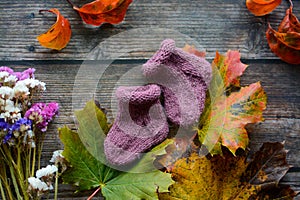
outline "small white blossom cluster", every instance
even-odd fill
[[[5,121],[9,121],[13,123],[21,118],[21,114],[24,103],[27,104],[29,99],[33,94],[31,93],[45,91],[46,87],[45,88],[45,83],[35,79],[33,73],[35,69],[29,69],[22,72],[13,72],[10,68],[4,67],[0,67],[0,108],[1,110],[0,119],[4,119]]]
[[[36,177],[29,177],[28,180],[29,185],[28,188],[28,192],[34,196],[40,196],[46,192],[50,190],[53,190],[52,181],[55,174],[58,170],[58,168],[54,165],[49,165],[44,168],[42,168],[36,171]]]
[[[58,169],[55,165],[48,165],[44,168],[42,168],[36,171],[36,176],[37,178],[48,177],[52,175],[59,170]]]
[[[31,188],[35,190],[44,191],[45,191],[53,189],[52,185],[49,187],[46,183],[42,181],[38,178],[34,177],[29,177],[28,180],[29,183]]]
[[[51,159],[50,160],[51,163],[57,163],[59,160],[64,158],[64,156],[62,154],[63,150],[57,150],[55,151],[54,151]]]

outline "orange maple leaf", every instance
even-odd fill
[[[253,13],[254,15],[258,16],[262,16],[267,14],[273,11],[282,1],[283,0],[246,0],[246,5],[249,11]]]
[[[58,9],[54,8],[53,9],[47,10],[40,10],[40,12],[48,12],[53,13],[57,15],[57,19],[55,24],[52,25],[50,29],[46,32],[38,36],[37,38],[41,45],[47,48],[59,50],[63,49],[67,45],[70,40],[71,36],[71,27],[69,21],[61,15]]]
[[[104,23],[117,24],[123,21],[124,18],[127,10],[129,6],[132,2],[132,0],[96,0],[90,3],[84,5],[80,8],[79,8],[72,3],[72,2],[68,0],[68,2],[72,5],[74,10],[78,11],[79,14],[85,23],[96,26],[99,26]]]

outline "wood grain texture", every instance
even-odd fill
[[[20,71],[28,67],[36,67],[36,78],[47,83],[47,90],[42,100],[47,102],[56,101],[61,105],[60,114],[49,128],[45,143],[42,162],[42,166],[47,165],[53,151],[64,148],[58,137],[57,128],[67,125],[72,129],[76,129],[73,112],[75,108],[82,107],[87,99],[94,97],[108,110],[108,116],[112,121],[116,106],[113,96],[114,90],[118,85],[138,84],[143,82],[136,72],[139,66],[145,62],[157,49],[161,41],[165,38],[172,38],[176,40],[178,46],[182,46],[186,43],[193,44],[197,47],[207,51],[207,58],[211,61],[217,49],[220,53],[224,53],[229,49],[236,49],[241,52],[243,62],[249,65],[242,79],[242,85],[247,85],[260,80],[268,96],[268,102],[267,109],[264,113],[265,122],[247,126],[250,138],[250,149],[254,151],[258,149],[264,141],[285,141],[285,147],[289,150],[288,161],[293,167],[281,182],[285,184],[291,184],[294,189],[300,190],[300,67],[283,63],[270,51],[265,36],[268,21],[275,29],[283,18],[286,10],[289,6],[288,1],[284,0],[280,6],[269,15],[262,17],[256,17],[246,10],[245,0],[187,0],[138,0],[133,2],[128,11],[124,22],[118,25],[112,25],[106,24],[99,27],[93,27],[85,25],[77,14],[65,0],[3,0],[0,3],[0,65],[5,65]],[[38,43],[35,37],[48,29],[55,21],[55,16],[48,14],[38,15],[39,9],[49,9],[54,7],[59,9],[63,15],[69,19],[72,27],[72,39],[66,48],[59,52],[43,48]],[[86,199],[93,191],[74,194],[75,188],[68,185],[60,185],[59,192],[59,199],[65,200],[78,199]],[[300,1],[294,0],[294,13],[300,18]],[[81,5],[89,1],[73,0],[74,4]],[[101,77],[99,73],[106,68]],[[99,196],[94,199],[104,199]],[[51,193],[50,199],[54,197]],[[114,60],[113,64],[108,64]]]
[[[112,121],[112,109],[115,109],[112,102],[114,89],[120,84],[129,85],[141,83],[140,77],[132,69],[139,68],[146,60],[133,61],[131,60],[118,60],[108,66],[102,76],[99,78],[94,90],[90,87],[96,78],[92,76],[84,76],[88,74],[97,74],[103,66],[103,62],[92,62],[88,67],[80,62],[66,61],[49,61],[13,62],[8,65],[16,70],[23,70],[27,67],[33,66],[37,69],[36,76],[39,80],[46,82],[47,90],[42,100],[47,101],[58,101],[61,107],[59,116],[50,127],[46,139],[42,163],[43,166],[47,165],[53,151],[64,148],[58,139],[57,128],[67,125],[71,128],[76,129],[73,112],[74,107],[83,106],[85,102],[82,99],[92,96],[101,103],[102,106],[108,110],[108,115]],[[290,184],[296,189],[300,190],[300,183],[299,179],[300,169],[300,89],[300,81],[299,76],[300,72],[300,68],[296,68],[277,60],[266,63],[265,60],[243,60],[243,62],[250,65],[241,79],[241,85],[246,85],[261,80],[261,83],[268,96],[268,104],[267,109],[264,114],[265,121],[261,123],[247,126],[250,138],[250,150],[257,151],[263,142],[285,141],[285,147],[289,150],[288,157],[289,164],[293,165],[292,171],[283,179],[283,183]],[[73,198],[78,199],[83,198],[89,193],[76,194],[80,196],[73,197],[74,187],[61,185],[59,194],[61,199],[69,199]],[[81,84],[73,84],[77,81],[81,79],[85,77]],[[82,68],[85,69],[85,74],[79,74]],[[6,62],[0,62],[2,66]]]
[[[1,19],[0,24],[0,56],[1,60],[28,60],[35,59],[46,60],[50,59],[63,60],[85,60],[88,53],[100,43],[119,33],[124,35],[110,42],[111,46],[110,51],[113,52],[123,49],[126,53],[121,57],[125,58],[147,58],[153,53],[139,50],[129,52],[125,51],[137,48],[142,44],[146,44],[149,46],[157,46],[162,39],[169,37],[180,40],[182,36],[174,34],[174,30],[198,42],[207,52],[207,57],[212,58],[216,50],[223,52],[229,49],[236,49],[240,50],[244,58],[252,58],[277,59],[269,49],[266,41],[265,33],[269,21],[275,28],[283,18],[285,11],[289,6],[287,1],[283,1],[281,5],[270,15],[263,17],[256,17],[247,10],[244,0],[217,0],[213,1],[201,0],[190,0],[186,1],[180,0],[173,1],[167,0],[152,0],[154,1],[142,0],[134,1],[129,8],[125,20],[121,24],[112,26],[108,24],[98,27],[93,27],[85,25],[81,20],[79,16],[66,1],[59,0],[45,1],[38,0],[32,1],[26,0],[22,1],[14,0],[15,1],[3,0],[0,4]],[[64,16],[68,18],[71,24],[72,30],[72,37],[70,42],[66,48],[59,52],[41,47],[36,39],[37,36],[47,30],[55,21],[55,17],[51,14],[38,14],[39,9],[49,9],[53,7],[58,8]],[[294,14],[300,15],[300,1],[294,1]],[[132,30],[137,28],[146,29],[146,31],[138,31],[133,34],[126,34],[126,31]],[[74,0],[75,5],[82,5],[86,1]],[[156,31],[162,29],[170,29],[164,33],[157,34]]]

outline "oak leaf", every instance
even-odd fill
[[[170,188],[170,193],[159,193],[159,199],[174,200],[196,200],[201,199],[205,200],[216,199],[286,199],[292,199],[297,194],[288,186],[277,185],[281,179],[289,170],[289,166],[286,161],[286,151],[281,143],[265,143],[249,162],[246,153],[240,151],[241,155],[234,156],[225,149],[223,157],[219,155],[214,157],[206,156],[200,157],[197,153],[192,153],[189,157],[178,160],[171,169],[172,177],[176,182]]]
[[[61,15],[58,9],[54,8],[53,9],[47,10],[42,10],[39,12],[48,12],[53,13],[57,15],[56,23],[52,25],[50,29],[46,32],[42,34],[37,37],[38,40],[41,45],[47,48],[58,50],[60,50],[64,48],[69,43],[71,36],[71,27],[69,21]]]
[[[127,10],[129,6],[132,2],[132,0],[96,0],[92,2],[84,5],[80,8],[79,8],[69,1],[68,1],[73,7],[73,9],[77,11],[85,23],[96,26],[100,26],[103,23],[117,24],[123,21],[124,18]]]
[[[246,0],[246,5],[249,11],[253,13],[254,15],[258,16],[262,16],[267,14],[273,11],[277,6],[281,4],[282,0]]]
[[[268,42],[270,48],[273,52],[275,54],[281,59],[286,62],[292,64],[300,64],[300,33],[292,31],[292,32],[281,33],[276,31],[269,25],[269,26],[266,32],[266,35]]]
[[[204,145],[212,155],[222,154],[222,146],[227,147],[234,155],[238,148],[246,149],[249,141],[247,132],[245,128],[246,124],[259,122],[263,120],[262,112],[266,107],[266,95],[259,82],[250,85],[245,87],[241,87],[239,79],[243,73],[247,66],[240,61],[240,54],[236,51],[228,51],[225,57],[217,52],[214,60],[212,64],[213,71],[212,80],[209,89],[209,94],[207,95],[205,109],[201,116],[198,129],[198,134],[200,142]]]

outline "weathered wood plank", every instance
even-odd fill
[[[83,24],[79,16],[66,1],[56,0],[51,1],[39,0],[31,1],[5,0],[0,2],[0,12],[1,16],[0,25],[0,56],[1,60],[30,60],[35,59],[46,60],[51,59],[66,60],[85,60],[88,53],[100,43],[106,40],[116,34],[123,33],[123,35],[109,42],[110,49],[107,49],[108,52],[117,52],[121,50],[126,53],[121,58],[147,58],[151,55],[153,51],[147,51],[139,49],[140,45],[144,44],[155,49],[162,39],[169,37],[179,40],[184,36],[173,33],[177,31],[189,37],[201,44],[203,48],[207,50],[207,57],[212,58],[216,50],[224,52],[228,49],[236,49],[240,50],[244,58],[254,58],[277,59],[269,49],[265,37],[265,32],[268,20],[275,28],[279,23],[285,14],[285,10],[289,7],[288,1],[284,1],[272,14],[265,17],[256,17],[247,10],[244,0],[219,0],[215,1],[197,0],[191,0],[187,1],[179,0],[174,1],[164,0],[166,1],[158,0],[150,1],[144,0],[134,1],[128,11],[124,22],[114,26],[106,24],[100,27],[88,27]],[[43,48],[38,43],[36,36],[47,30],[55,21],[55,17],[50,14],[46,14],[42,15],[38,14],[38,10],[54,7],[60,9],[61,13],[70,20],[73,32],[71,41],[67,47],[59,52]],[[294,13],[299,16],[300,14],[300,1],[294,1]],[[126,34],[126,31],[135,29],[143,27],[144,31],[138,31],[134,33]],[[85,1],[74,0],[75,4],[82,5]],[[173,30],[162,33],[158,28]]]

